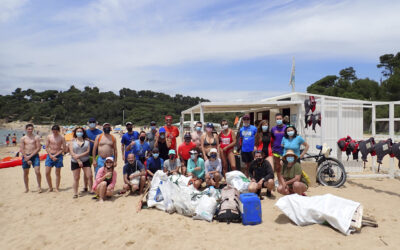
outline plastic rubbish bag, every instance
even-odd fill
[[[175,208],[172,198],[173,194],[177,193],[177,186],[170,181],[168,180],[166,181],[162,181],[159,186],[163,199],[163,201],[162,201],[166,212],[171,213],[175,212],[176,211]]]
[[[206,196],[208,195],[203,195],[200,199],[195,211],[195,216],[194,214],[193,219],[205,220],[211,222],[213,218],[216,211],[217,205],[217,201],[212,197]]]
[[[331,226],[348,236],[351,232],[350,225],[354,214],[356,210],[360,205],[360,203],[329,194],[319,196],[307,197],[293,194],[282,197],[278,200],[275,205],[276,206],[297,225],[303,226],[316,223],[323,224],[326,220]]]
[[[250,183],[250,180],[241,172],[236,170],[234,171],[233,171],[226,173],[226,180],[227,184],[232,186],[237,189],[240,193],[244,193],[248,192],[248,187]]]
[[[163,202],[160,198],[160,196],[157,198],[161,200],[162,201],[157,201],[156,196],[159,189],[160,184],[161,180],[167,180],[167,176],[163,171],[159,170],[154,175],[152,180],[150,189],[148,195],[147,199],[147,203],[148,207],[155,207],[161,210],[165,211],[165,207]]]

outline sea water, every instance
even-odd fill
[[[17,143],[18,145],[21,138],[25,132],[26,131],[16,130],[4,129],[0,129],[0,145],[2,146],[6,145],[6,137],[9,133],[10,135],[10,145],[12,145],[12,137],[14,133],[16,134],[17,138]]]

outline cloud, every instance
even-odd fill
[[[190,77],[179,79],[182,74],[172,71],[179,66],[195,62],[215,65],[260,58],[274,58],[283,56],[294,55],[310,60],[349,58],[357,60],[376,61],[379,55],[395,52],[400,42],[400,20],[397,12],[400,8],[400,1],[320,1],[250,1],[240,2],[223,1],[218,5],[213,1],[169,1],[97,0],[83,6],[62,8],[41,25],[39,29],[26,34],[16,36],[10,35],[8,39],[0,41],[0,66],[0,72],[4,76],[2,82],[25,78],[27,84],[39,84],[37,79],[54,79],[55,83],[66,82],[80,84],[90,83],[97,84],[102,88],[109,89],[125,86],[138,89],[168,90],[175,91],[192,89],[201,94],[199,87],[208,85]],[[171,69],[168,75],[159,72],[157,68]],[[240,99],[240,94],[231,93],[234,99]],[[221,99],[220,95],[210,98]],[[12,9],[18,10],[17,4]]]
[[[0,24],[18,16],[22,8],[27,2],[27,0],[2,0],[0,6]]]

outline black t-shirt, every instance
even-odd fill
[[[269,146],[271,139],[269,132],[265,132],[264,134],[263,132],[262,139],[263,146],[262,151],[263,151],[265,156],[268,156],[269,154]]]
[[[168,149],[166,141],[164,142],[158,141],[159,157],[163,159],[163,160],[167,160],[169,157],[168,158],[168,153],[169,149]]]
[[[123,175],[125,175],[125,173],[128,177],[135,172],[139,170],[140,171],[144,170],[144,166],[140,161],[136,160],[134,164],[126,163],[123,168]]]
[[[264,159],[261,165],[258,164],[257,160],[254,160],[251,164],[249,170],[249,174],[250,178],[254,178],[257,182],[263,179],[266,181],[269,179],[274,179],[274,173],[270,164],[269,161],[265,160]]]

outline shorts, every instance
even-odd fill
[[[242,162],[247,163],[249,163],[253,161],[254,157],[253,158],[253,153],[251,152],[241,152],[241,154]]]
[[[37,167],[40,166],[40,161],[39,154],[37,154],[33,155],[30,159],[30,160],[32,163],[33,167]],[[22,168],[25,169],[29,169],[30,167],[27,162],[26,163],[23,156],[22,158]]]
[[[59,168],[63,167],[63,156],[62,154],[58,154],[60,155],[56,156],[57,160],[55,161],[52,160],[48,154],[45,162],[45,166],[48,167],[54,167]]]
[[[72,162],[71,160],[71,170],[75,170],[79,168],[80,168],[78,163],[76,162]],[[83,167],[91,167],[90,160],[86,160],[88,161],[83,162]]]

